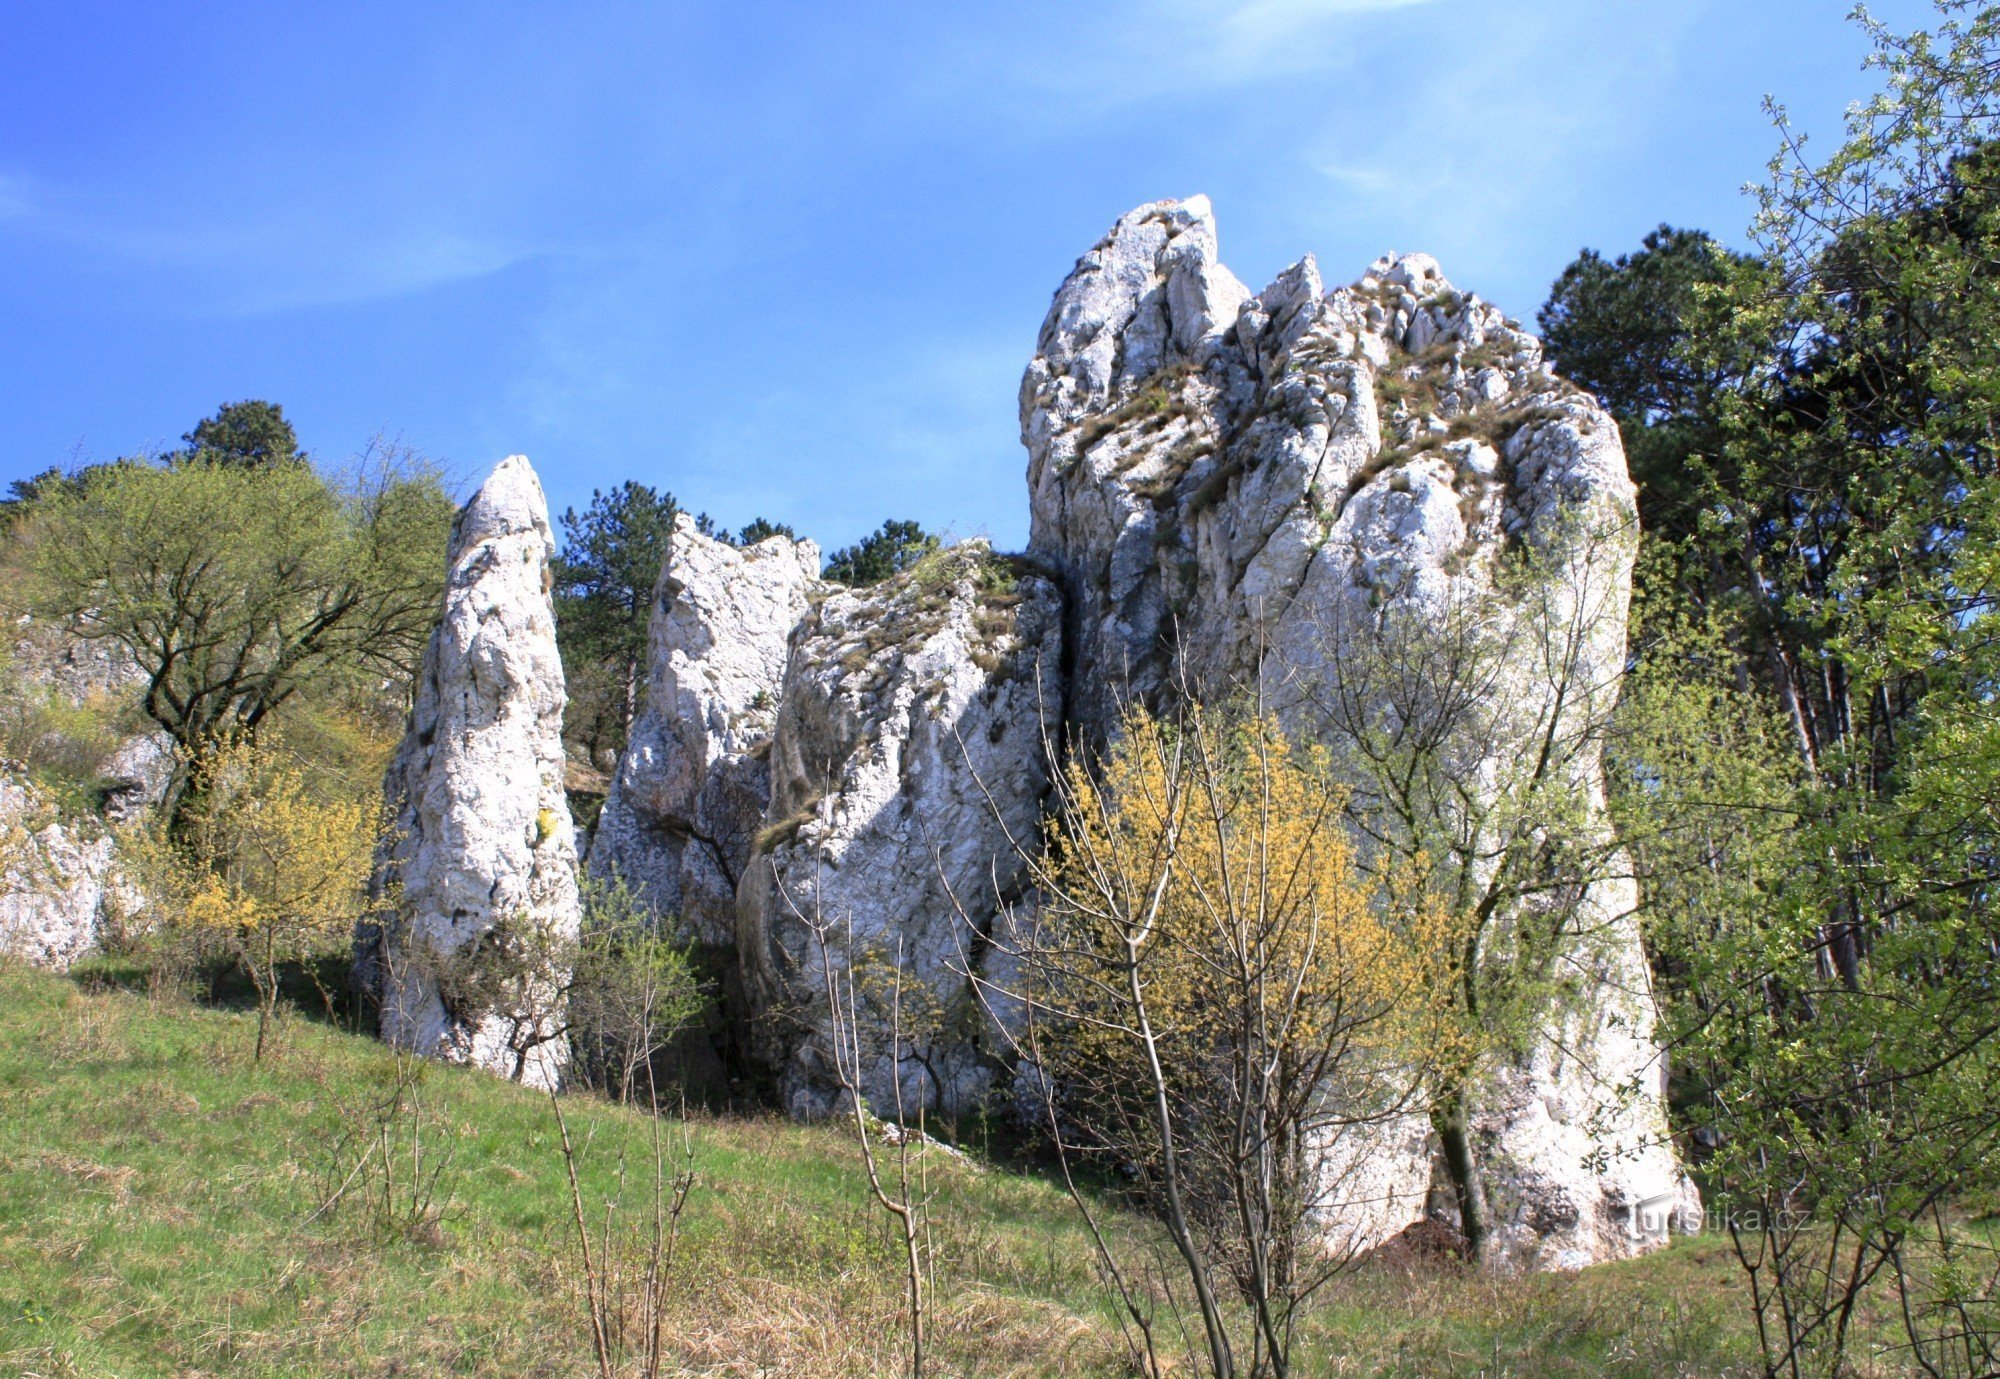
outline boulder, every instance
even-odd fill
[[[426,649],[406,732],[384,786],[396,828],[380,858],[372,887],[381,909],[360,937],[359,978],[378,995],[382,1033],[389,1042],[422,1055],[479,1066],[541,1088],[558,1084],[567,1060],[561,1003],[567,950],[581,930],[574,833],[565,795],[562,726],[565,694],[550,593],[554,547],[542,488],[524,456],[504,460],[457,516],[451,536],[442,617]]]
[[[63,972],[98,945],[100,937],[132,916],[138,906],[138,896],[119,875],[113,838],[93,820],[62,819],[52,801],[11,766],[0,764],[0,954],[39,967]]]
[[[957,1113],[977,1105],[992,1085],[1000,1061],[975,984],[996,919],[1024,882],[1023,850],[1036,848],[1048,780],[1044,733],[1061,721],[1061,601],[1055,583],[1021,559],[998,556],[980,540],[929,555],[912,570],[874,588],[836,592],[816,604],[791,640],[770,756],[770,803],[738,898],[740,961],[783,1103],[794,1115],[819,1116],[836,1108],[839,1094],[823,957],[852,980],[857,999],[861,1090],[877,1114],[914,1116],[920,1107]],[[887,1031],[899,1007],[903,1037],[892,1055]]]

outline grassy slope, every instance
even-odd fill
[[[0,1375],[421,1374],[569,1375],[592,1371],[566,1188],[549,1101],[484,1075],[428,1068],[420,1088],[431,1160],[448,1144],[452,1207],[441,1230],[387,1231],[351,1198],[316,1221],[342,1137],[395,1080],[396,1061],[375,1043],[296,1020],[263,1065],[250,1063],[247,1017],[0,968]],[[831,1130],[741,1118],[691,1123],[698,1175],[677,1270],[670,1344],[690,1372],[794,1375],[896,1373],[901,1303],[894,1247],[867,1195],[854,1145]],[[1693,1242],[1651,1259],[1566,1277],[1511,1282],[1377,1270],[1341,1282],[1313,1321],[1316,1374],[1716,1375],[1744,1354],[1732,1267],[1717,1242]],[[1094,1284],[1090,1253],[1061,1194],[1041,1180],[992,1168],[940,1169],[938,1373],[985,1375],[1119,1373],[1117,1338]],[[635,1164],[626,1202],[638,1205],[638,1164],[651,1165],[650,1122],[617,1106],[570,1099],[571,1131],[588,1146],[584,1192],[595,1203],[613,1190],[620,1150]]]

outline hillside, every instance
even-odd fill
[[[581,1374],[594,1371],[559,1140],[548,1098],[476,1072],[426,1064],[416,1088],[423,1157],[436,1166],[439,1221],[399,1206],[392,1221],[350,1196],[314,1220],[332,1185],[353,1170],[352,1136],[377,1133],[400,1066],[383,1046],[295,1016],[264,1063],[251,1062],[253,1017],[121,989],[102,966],[67,978],[0,968],[0,1374],[23,1376]],[[899,1284],[894,1246],[868,1196],[853,1143],[832,1130],[761,1117],[687,1121],[696,1175],[673,1272],[666,1341],[677,1373],[804,1375],[895,1373],[900,1366]],[[1713,1375],[1727,1372],[1746,1341],[1727,1244],[1713,1236],[1579,1275],[1506,1280],[1378,1264],[1339,1284],[1315,1317],[1310,1373],[1350,1375]],[[944,1374],[1081,1375],[1122,1373],[1115,1324],[1103,1309],[1086,1243],[1060,1190],[1034,1175],[937,1156],[939,1256],[934,1344]],[[595,1219],[626,1155],[634,1207],[652,1160],[647,1118],[608,1103],[573,1097],[565,1105]],[[399,1165],[407,1169],[414,1119],[389,1118]]]

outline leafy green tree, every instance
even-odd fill
[[[2000,1187],[2000,728],[1993,687],[2000,684],[2000,367],[2000,5],[1941,0],[1936,30],[1900,37],[1865,17],[1886,90],[1851,116],[1847,139],[1826,162],[1806,163],[1791,136],[1760,196],[1758,259],[1696,289],[1698,311],[1728,329],[1689,331],[1678,346],[1696,375],[1718,368],[1728,377],[1696,475],[1699,517],[1678,539],[1682,562],[1714,571],[1700,600],[1670,581],[1647,588],[1645,627],[1613,757],[1615,793],[1662,952],[1684,1112],[1714,1147],[1706,1169],[1747,1269],[1770,1375],[1845,1374],[1856,1350],[1893,1345],[1928,1374],[1992,1373],[2000,1363],[2000,1254],[1960,1206]],[[1899,1334],[1864,1334],[1873,1315]]]
[[[11,480],[7,497],[0,500],[0,521],[13,520],[24,516],[44,501],[71,489],[75,481],[60,467],[52,466],[28,478]]]
[[[283,465],[303,458],[293,426],[284,418],[281,405],[258,400],[223,404],[214,415],[203,420],[182,437],[187,455],[221,465],[249,467]]]
[[[878,583],[910,568],[927,554],[941,547],[941,537],[924,530],[917,522],[905,520],[888,520],[877,530],[854,545],[835,551],[823,567],[823,578],[856,587],[864,587]]]
[[[622,751],[646,673],[648,625],[653,593],[664,563],[675,517],[681,511],[673,496],[629,480],[608,492],[593,491],[591,503],[581,515],[572,508],[562,513],[563,552],[555,567],[558,637],[571,695],[566,734],[594,764],[609,766]]]
[[[584,918],[566,994],[570,1037],[577,1056],[573,1069],[627,1102],[643,1089],[646,1106],[659,1111],[659,1067],[665,1064],[675,1038],[699,1021],[704,1005],[701,983],[683,946],[658,927],[655,915],[620,878],[584,880],[582,891]]]
[[[413,679],[441,599],[444,558],[453,507],[435,472],[404,455],[384,454],[337,482],[304,463],[246,467],[197,455],[172,465],[125,463],[88,469],[77,486],[42,503],[22,537],[28,574],[25,603],[39,615],[66,619],[79,635],[123,646],[144,672],[143,711],[177,743],[181,766],[168,798],[168,818],[179,820],[188,785],[229,742],[255,739],[281,708],[307,688],[319,693],[347,682]]]

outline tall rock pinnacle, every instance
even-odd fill
[[[580,933],[580,908],[573,827],[565,796],[562,727],[565,693],[550,591],[554,548],[543,490],[525,456],[503,460],[459,514],[453,528],[442,617],[426,651],[408,728],[384,787],[396,821],[374,881],[384,909],[361,957],[379,997],[384,1038],[425,1056],[480,1066],[541,1088],[559,1083],[568,1055],[559,1006],[567,948]]]
[[[649,670],[643,707],[636,719],[593,837],[589,861],[593,876],[621,879],[652,912],[672,918],[683,935],[703,944],[734,947],[736,895],[770,796],[768,754],[784,677],[788,640],[820,588],[818,545],[777,535],[743,549],[700,533],[693,516],[683,513],[675,519],[649,620]]]

